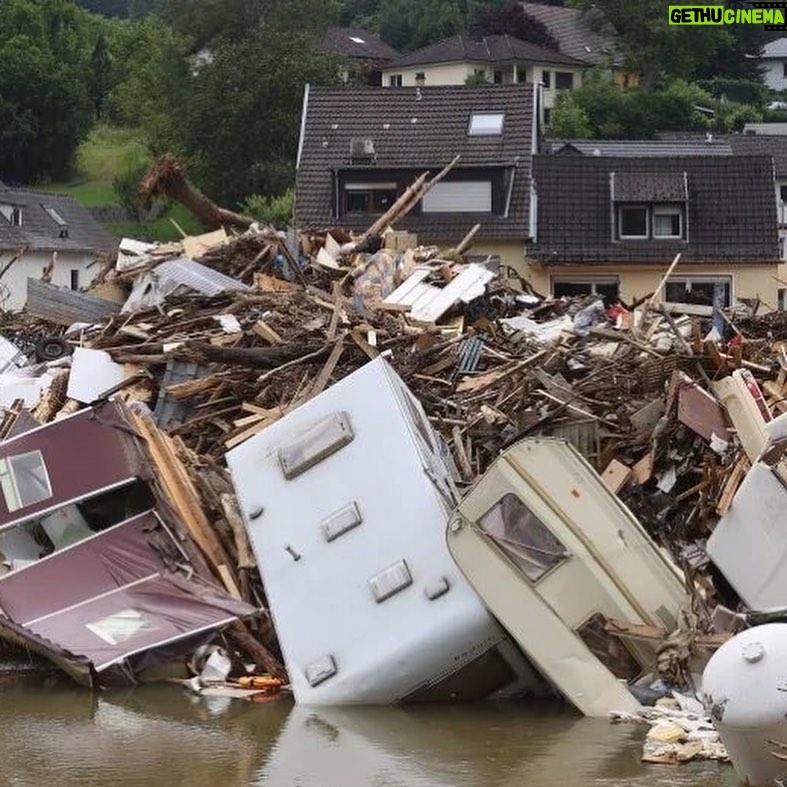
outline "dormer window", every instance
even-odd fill
[[[684,206],[680,204],[641,204],[619,203],[617,207],[617,238],[621,240],[641,240],[645,239],[668,240],[682,240],[684,236]]]
[[[22,226],[22,211],[20,206],[5,203],[5,204],[0,203],[0,214],[8,221],[11,226]]]
[[[468,136],[501,136],[504,122],[505,113],[499,112],[479,112],[471,114],[468,130]]]

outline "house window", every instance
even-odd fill
[[[347,183],[344,187],[344,213],[382,213],[389,209],[397,197],[397,184],[393,182],[371,182],[369,183]]]
[[[682,212],[680,206],[676,205],[655,205],[653,208],[653,236],[656,238],[682,238]]]
[[[480,112],[480,113],[471,113],[468,131],[469,136],[478,136],[501,135],[505,116],[505,113]]]
[[[630,682],[634,680],[641,674],[642,670],[635,658],[620,639],[608,633],[605,628],[607,621],[606,617],[600,613],[596,613],[580,627],[577,629],[577,633],[594,656],[617,678]]]
[[[664,300],[671,303],[687,303],[708,306],[727,307],[731,305],[732,277],[689,276],[691,277],[671,277],[666,283],[664,289]]]
[[[787,62],[786,62],[784,63],[783,64],[783,77],[787,79]]]
[[[425,72],[417,72],[415,75],[415,82],[416,86],[421,87],[425,86]]]
[[[0,486],[8,511],[12,512],[24,507],[35,504],[52,497],[52,490],[48,474],[41,451],[36,450],[31,452],[8,457],[7,459],[0,459]]]
[[[613,302],[619,298],[619,282],[618,277],[552,277],[552,291],[553,297],[570,297],[580,295],[596,295]]]
[[[421,205],[422,213],[450,213],[473,212],[492,213],[492,181],[454,181],[448,182],[444,181],[436,184],[424,195]]]
[[[393,74],[389,76],[389,86],[396,87],[401,87],[403,83],[403,74]]]
[[[522,83],[527,82],[527,72],[526,68],[517,68],[516,75],[517,73],[517,82]]]
[[[639,239],[676,240],[684,238],[684,207],[679,204],[636,204],[624,203],[617,206],[617,239]]]
[[[70,289],[75,291],[79,289],[79,269],[70,269]]]
[[[550,123],[551,113],[551,109],[546,107],[543,111],[544,119],[544,124],[547,125]]]
[[[502,70],[494,70],[493,75],[493,84],[503,84],[503,74]]]
[[[542,78],[541,80],[545,88],[551,88],[551,72],[548,70],[542,70]]]
[[[787,202],[787,185],[780,185],[779,188],[780,200],[783,202]]]
[[[621,205],[618,210],[619,228],[619,238],[647,238],[649,235],[648,216],[648,210],[646,205]]]
[[[540,579],[551,569],[566,559],[567,555],[564,546],[528,507],[514,493],[508,493],[489,511],[480,518],[479,526],[527,578],[534,583]]]
[[[474,71],[474,77],[478,80],[486,80],[486,70],[477,68]]]
[[[555,74],[555,87],[559,90],[569,90],[573,89],[573,73],[569,72],[561,72],[557,71]]]
[[[17,206],[13,206],[11,211],[10,222],[11,226],[22,226],[22,217],[21,208]]]

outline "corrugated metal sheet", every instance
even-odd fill
[[[121,308],[119,304],[60,286],[28,277],[26,310],[31,314],[59,325],[68,326],[76,322],[86,322],[91,323],[102,322],[107,318],[119,312]]]
[[[161,263],[154,269],[154,273],[161,283],[164,292],[175,290],[174,286],[186,286],[204,295],[213,296],[227,290],[250,290],[248,286],[237,280],[185,257],[181,257]]]

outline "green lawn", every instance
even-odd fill
[[[92,208],[118,206],[120,201],[113,187],[114,178],[141,164],[149,163],[152,159],[139,133],[132,129],[119,128],[98,124],[77,151],[76,159],[77,173],[72,180],[41,185],[42,190],[68,194],[85,207]],[[142,240],[163,241],[177,240],[182,236],[170,219],[174,220],[187,234],[199,234],[202,230],[200,225],[182,205],[173,204],[161,218],[145,224],[129,221],[108,223],[104,226],[110,234],[119,239],[124,236],[134,237]]]

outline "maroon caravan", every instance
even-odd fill
[[[193,543],[185,537],[171,506],[154,484],[154,469],[121,403],[106,403],[0,443],[0,554],[3,574],[0,578],[0,637],[19,643],[51,660],[82,684],[103,686],[134,683],[146,668],[189,654],[234,620],[254,614],[257,609],[232,597],[207,579],[210,575]]]

